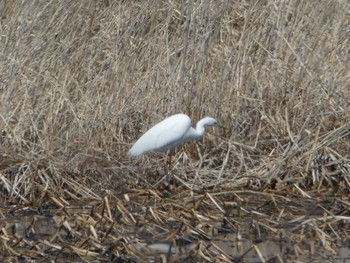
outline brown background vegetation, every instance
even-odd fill
[[[74,193],[79,197],[92,196],[104,189],[118,189],[126,183],[131,187],[146,186],[162,169],[161,159],[156,156],[133,161],[125,155],[132,143],[153,124],[170,115],[181,112],[189,115],[195,122],[205,116],[216,117],[228,130],[213,129],[198,145],[191,143],[178,151],[174,173],[180,177],[186,175],[189,181],[198,172],[204,185],[220,184],[223,188],[243,186],[251,179],[277,183],[282,188],[292,182],[305,189],[334,183],[348,185],[349,175],[349,154],[350,42],[349,1],[135,1],[34,1],[0,1],[0,172],[4,193],[15,193],[27,199],[33,198],[48,190],[53,194]]]

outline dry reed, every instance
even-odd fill
[[[200,195],[205,191],[204,199],[211,204],[210,208],[224,214],[226,210],[224,193],[239,189],[259,190],[263,195],[279,196],[288,201],[283,209],[278,209],[279,216],[297,225],[310,228],[318,234],[326,228],[336,233],[331,226],[336,222],[349,222],[348,218],[329,214],[313,220],[301,217],[294,222],[288,208],[294,198],[316,199],[325,194],[335,196],[339,201],[349,193],[350,181],[349,143],[350,133],[350,26],[348,1],[229,1],[51,1],[36,0],[32,1],[0,1],[0,177],[0,194],[3,199],[3,206],[19,202],[36,207],[49,203],[62,208],[68,205],[63,200],[106,203],[102,196],[111,194],[115,196],[146,188],[151,198],[171,196],[172,192],[157,193],[163,176],[161,160],[157,155],[132,161],[126,155],[131,143],[154,123],[169,115],[181,112],[189,114],[195,122],[205,115],[217,118],[227,129],[210,131],[200,142],[187,144],[177,150],[174,168],[172,173],[179,189]],[[168,214],[163,214],[152,198],[149,202],[147,215],[158,224],[165,224]],[[132,212],[116,200],[124,224],[135,224]],[[88,256],[101,252],[101,248],[87,249],[82,245],[68,248],[76,254]],[[254,223],[261,227],[278,228],[278,222],[264,217]],[[214,256],[198,245],[197,256],[203,259]],[[132,249],[124,236],[116,242],[126,250]],[[51,243],[43,244],[61,252],[64,248]],[[342,203],[343,211],[349,211],[349,203]],[[198,219],[197,211],[196,207],[190,216]],[[222,263],[227,259],[222,252]],[[3,241],[8,238],[3,232]],[[260,249],[252,247],[258,254]],[[108,220],[115,220],[109,215]]]

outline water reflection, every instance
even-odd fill
[[[9,234],[19,237],[27,238],[30,240],[37,240],[47,238],[53,235],[57,231],[57,227],[52,217],[47,217],[33,216],[31,217],[27,216],[17,218],[13,218],[6,222],[6,227],[9,231]]]
[[[192,243],[180,246],[166,241],[152,243],[148,245],[144,244],[139,246],[139,249],[143,251],[149,259],[151,255],[156,258],[162,254],[166,255],[170,253],[177,256],[179,259],[182,256],[189,256],[194,249],[201,243],[211,251],[218,254],[224,255],[233,262],[255,263],[260,262],[283,262],[289,259],[289,254],[295,249],[293,245],[285,241],[269,239],[256,243],[252,239],[244,238],[240,240],[237,238],[237,234],[229,233],[231,234],[219,234],[211,241],[193,241]],[[304,250],[300,251],[300,255],[298,259],[301,262],[325,262],[346,263],[350,263],[350,249],[347,247],[341,247],[337,249],[337,254],[327,253],[318,254],[316,247],[316,253],[311,255],[309,247],[305,246]],[[319,261],[321,257],[323,260]]]
[[[253,263],[258,262],[281,262],[291,260],[290,256],[299,253],[298,259],[302,262],[319,262],[320,258],[324,262],[350,263],[350,249],[345,246],[341,246],[336,249],[336,255],[329,252],[318,252],[322,244],[311,243],[309,244],[294,244],[288,240],[287,236],[256,235],[252,235],[248,225],[241,224],[239,231],[235,230],[225,233],[208,228],[206,232],[207,239],[179,236],[175,236],[170,240],[157,240],[155,236],[139,232],[137,228],[133,227],[126,229],[128,239],[139,252],[144,255],[148,262],[166,261],[169,257],[175,260],[180,260],[185,258],[189,258],[194,255],[200,246],[228,261],[237,262]],[[11,240],[13,236],[19,239],[24,238],[27,245],[35,245],[37,241],[50,241],[63,227],[63,220],[58,212],[51,211],[51,216],[45,216],[33,214],[23,216],[10,216],[5,219],[0,220],[1,232],[2,240]],[[68,211],[68,213],[90,214],[91,210]],[[81,258],[71,257],[69,262],[81,262]],[[16,248],[20,254],[27,247],[17,246]],[[0,253],[0,263],[6,259]],[[45,246],[44,251],[51,247]],[[4,249],[0,247],[0,252]]]

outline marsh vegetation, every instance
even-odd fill
[[[73,261],[128,262],[143,262],[145,256],[144,247],[156,241],[165,241],[172,245],[167,253],[155,256],[156,260],[175,262],[224,262],[245,261],[244,254],[237,255],[216,245],[213,240],[219,233],[226,232],[238,234],[243,227],[258,237],[250,249],[256,251],[260,261],[269,261],[256,245],[264,237],[271,235],[290,248],[269,258],[275,262],[291,262],[337,256],[339,248],[349,243],[350,135],[350,5],[348,1],[245,1],[158,1],[43,1],[4,1],[0,3],[0,200],[0,260],[9,262],[32,260],[44,262],[69,258]],[[151,126],[166,117],[178,113],[187,113],[195,122],[205,116],[212,116],[228,129],[213,129],[202,140],[185,144],[176,150],[171,174],[175,182],[171,187],[164,185],[163,159],[157,155],[132,160],[126,154],[134,141]],[[42,217],[51,219],[54,231],[47,235],[35,236],[35,223]],[[11,220],[29,215],[33,218],[23,236],[13,231]],[[185,241],[194,245],[188,253],[171,253]],[[70,211],[71,206],[88,209]]]

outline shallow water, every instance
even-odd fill
[[[206,233],[209,239],[199,239],[195,240],[184,237],[177,237],[177,242],[173,242],[165,240],[158,240],[153,236],[138,232],[132,227],[128,227],[127,232],[130,239],[138,239],[135,248],[143,254],[145,259],[149,262],[155,262],[162,258],[170,257],[175,260],[188,257],[200,246],[204,246],[207,250],[227,258],[234,261],[247,262],[262,262],[275,259],[287,260],[288,256],[295,248],[293,243],[289,242],[287,238],[283,238],[270,235],[252,235],[248,226],[240,225],[239,232],[235,231],[224,233],[212,229]],[[51,241],[52,237],[62,228],[62,224],[56,224],[59,220],[61,211],[49,210],[45,216],[28,213],[22,216],[18,216],[7,214],[6,218],[0,219],[0,223],[2,230],[2,239],[4,243],[5,237],[10,239],[15,236],[18,241],[22,238],[34,246],[43,241]],[[313,261],[318,262],[334,262],[339,263],[350,262],[350,249],[346,246],[340,246],[335,249],[336,255],[329,252],[319,252],[322,244],[314,244],[314,248],[307,244],[299,245],[299,249],[301,248],[299,260],[303,262],[309,262]],[[87,215],[91,212],[89,209],[73,208],[68,212],[71,214],[83,214]],[[20,254],[29,249],[28,246],[16,245],[15,249]],[[73,254],[69,259],[70,262],[82,262],[82,259]],[[49,253],[53,249],[49,245],[42,248],[42,254]],[[57,257],[57,262],[64,262],[67,257],[67,253],[63,259]],[[21,257],[17,257],[17,262],[27,262],[26,259],[21,259]],[[4,262],[7,258],[0,254],[0,261]],[[209,225],[216,225],[214,222]]]
[[[161,254],[166,255],[170,250],[173,255],[178,255],[179,259],[183,255],[189,255],[192,249],[197,246],[199,242],[206,246],[211,250],[219,254],[221,250],[229,258],[234,262],[257,263],[272,260],[272,262],[280,257],[281,261],[288,259],[288,255],[293,249],[293,245],[285,241],[274,239],[270,237],[263,241],[257,242],[252,238],[246,237],[242,238],[233,233],[228,234],[219,234],[214,237],[212,241],[196,241],[186,245],[174,247],[173,245],[168,242],[155,242],[150,245],[143,247],[146,255],[152,255],[157,258]],[[341,263],[350,262],[350,250],[347,246],[340,247],[336,250],[337,254],[327,253],[318,253],[318,247],[315,247],[315,253],[311,255],[309,247],[305,246],[303,256],[301,253],[298,259],[301,262],[330,262]]]

